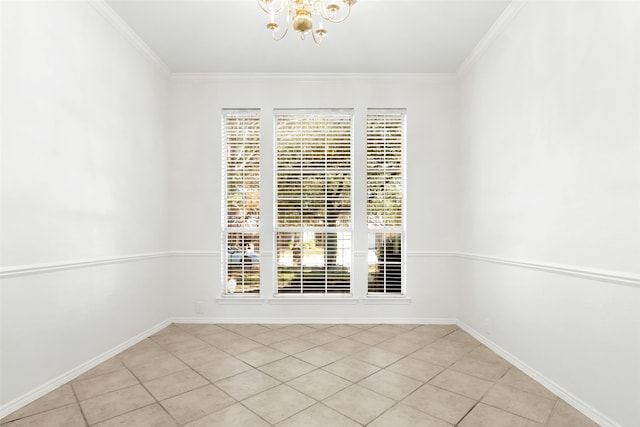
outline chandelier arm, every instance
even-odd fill
[[[288,21],[287,24],[286,23],[285,28],[282,33],[281,36],[277,37],[275,32],[272,33],[273,39],[277,41],[279,41],[283,39],[286,35],[287,34],[289,29],[289,26]]]
[[[264,0],[257,0],[258,3],[260,8],[267,14],[271,14],[271,9],[266,4]],[[282,12],[284,5],[285,1],[281,0],[280,3],[280,7],[277,9],[273,9],[274,13],[274,14],[278,14]]]
[[[329,22],[334,23],[341,23],[343,22],[350,16],[352,5],[348,3],[347,6],[348,6],[347,11],[343,17],[339,19],[335,19],[330,17],[326,12],[326,8],[323,0],[319,0],[319,3],[321,7],[319,9],[320,14],[322,18]]]
[[[318,36],[316,36],[316,32],[315,31],[311,31],[313,40],[316,45],[319,46],[320,46],[322,41],[322,37]]]
[[[290,22],[291,16],[289,12],[287,12],[286,17],[285,27],[281,35],[280,36],[276,36],[275,32],[272,32],[272,36],[274,40],[279,41],[283,39],[286,35],[288,32],[290,26]]]

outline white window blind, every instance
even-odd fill
[[[275,110],[275,138],[276,144],[275,175],[275,237],[277,258],[278,294],[313,294],[350,293],[351,287],[352,186],[352,156],[353,112],[349,110]]]
[[[385,110],[369,109],[367,116],[367,212],[369,261],[368,276],[368,293],[373,294],[404,294],[403,280],[404,252],[404,201],[405,187],[404,156],[406,118],[406,110]]]
[[[260,110],[223,110],[222,114],[223,166],[223,191],[222,240],[224,248],[223,255],[224,288],[223,292],[229,294],[259,294],[260,282],[260,237],[259,233],[260,211]]]

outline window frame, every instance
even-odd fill
[[[406,219],[407,203],[407,154],[406,150],[407,142],[407,108],[368,108],[366,114],[365,136],[366,144],[366,166],[365,176],[367,192],[366,220],[367,238],[367,255],[369,252],[369,242],[370,236],[379,233],[391,233],[400,235],[401,242],[400,246],[401,256],[399,261],[400,283],[400,292],[388,292],[386,276],[383,285],[384,291],[371,291],[371,284],[369,276],[369,272],[367,272],[367,290],[366,294],[367,298],[406,298],[407,294],[406,285],[406,263],[407,259],[406,246],[406,227],[407,223]],[[400,186],[401,192],[401,211],[399,217],[401,222],[400,226],[373,226],[369,220],[369,208],[368,204],[369,192],[369,179],[370,175],[369,158],[370,135],[369,130],[369,121],[372,115],[401,115],[401,128],[400,151],[401,161],[400,172],[401,182]],[[396,263],[388,264],[385,263],[385,276],[388,265],[393,265]],[[368,255],[367,257],[367,268],[369,268]]]
[[[355,258],[354,252],[355,232],[354,222],[355,218],[355,169],[354,165],[355,155],[355,110],[351,108],[303,108],[299,109],[283,108],[274,108],[273,113],[273,123],[272,134],[273,146],[272,167],[273,171],[272,200],[272,210],[273,260],[273,297],[280,299],[335,299],[352,298],[354,294],[353,270]],[[279,145],[278,124],[278,115],[299,114],[349,116],[349,177],[350,181],[349,190],[349,227],[293,227],[279,226],[278,191],[279,162],[278,151]],[[325,282],[325,292],[302,292],[303,286],[301,282],[301,293],[287,293],[279,292],[280,288],[278,275],[279,269],[278,232],[301,232],[328,233],[330,230],[337,233],[344,232],[350,234],[350,252],[348,261],[349,271],[349,288],[347,293],[329,292]]]
[[[262,207],[261,202],[263,187],[260,182],[262,161],[261,157],[262,151],[262,120],[260,108],[232,109],[222,108],[221,113],[221,192],[222,196],[221,201],[221,279],[220,292],[223,298],[259,298],[263,284],[261,278],[262,261],[261,240]],[[251,117],[257,119],[257,129],[253,130],[251,137],[257,139],[257,169],[258,179],[257,198],[258,208],[257,223],[253,226],[229,226],[229,213],[228,209],[229,191],[229,173],[228,150],[229,146],[227,118],[234,115]],[[244,276],[246,255],[244,247],[240,250],[241,256],[242,292],[229,292],[229,249],[228,238],[230,233],[255,234],[259,245],[257,266],[252,266],[257,273],[257,289],[253,292],[245,292]]]

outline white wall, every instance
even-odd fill
[[[166,319],[166,259],[138,257],[167,250],[166,189],[166,157],[164,139],[167,83],[165,74],[137,50],[89,2],[2,2],[2,29],[1,262],[1,367],[2,377],[0,406],[20,404],[32,391],[144,331]],[[85,260],[109,263],[104,265],[79,265]],[[128,256],[124,263],[113,258]]]
[[[363,319],[454,319],[456,309],[454,272],[448,267],[451,260],[428,253],[451,251],[458,247],[458,156],[456,140],[456,82],[451,76],[433,77],[399,76],[250,76],[177,76],[171,81],[169,138],[171,163],[170,186],[171,250],[180,253],[171,258],[173,290],[170,298],[172,314],[179,317],[195,317],[196,300],[206,303],[203,317],[213,319]],[[272,117],[274,108],[355,108],[355,205],[365,207],[366,184],[357,173],[365,168],[365,120],[367,108],[407,108],[408,119],[407,176],[407,248],[408,252],[407,293],[413,299],[410,305],[381,306],[347,305],[286,306],[267,304],[259,306],[220,305],[215,302],[221,291],[220,275],[221,175],[221,108],[261,108],[262,115],[263,166],[261,183],[266,190],[262,197],[263,250],[263,296],[270,297],[273,292],[272,255],[266,248],[271,248],[272,200]],[[355,239],[354,294],[362,298],[366,292],[366,254],[366,239],[358,239],[366,229],[363,209],[356,211]]]
[[[460,75],[462,169],[464,173],[462,210],[463,250],[469,254],[495,257],[495,263],[470,258],[461,262],[465,275],[460,291],[459,319],[557,387],[573,403],[606,425],[636,426],[640,424],[640,259],[640,18],[639,2],[527,2],[508,26],[476,61]],[[535,268],[531,269],[519,262],[531,262],[546,267],[560,266],[563,275]],[[616,277],[615,283],[606,281],[608,273]],[[593,271],[596,281],[584,277]],[[503,264],[516,259],[516,265]],[[631,286],[622,285],[626,277]]]

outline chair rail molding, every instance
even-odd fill
[[[124,255],[89,259],[83,259],[48,263],[14,266],[0,268],[0,279],[10,278],[20,276],[53,272],[111,264],[140,261],[165,257],[167,256],[167,252],[153,252],[151,253],[145,253]]]

